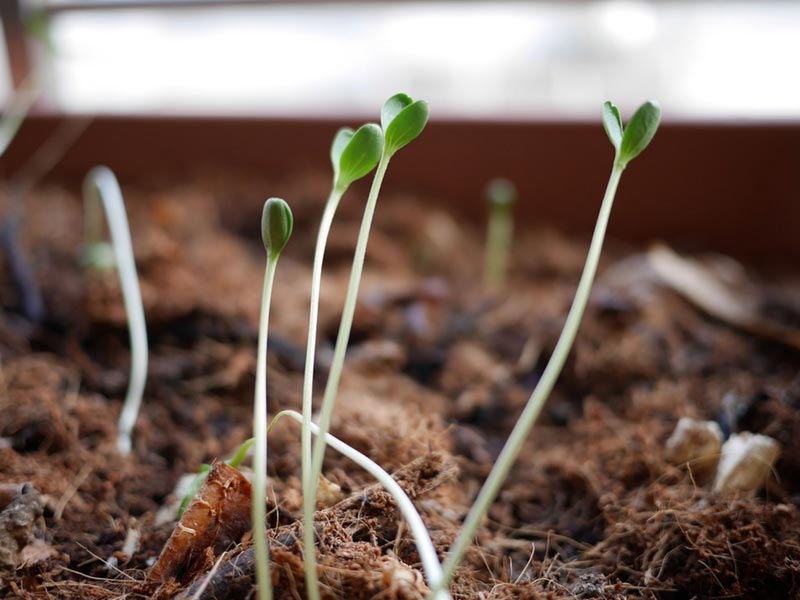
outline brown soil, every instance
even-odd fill
[[[250,433],[257,325],[264,257],[257,227],[261,199],[276,192],[289,200],[296,215],[295,233],[279,266],[273,304],[268,372],[270,413],[300,406],[311,258],[327,177],[279,185],[231,175],[200,178],[163,190],[125,189],[152,348],[149,377],[132,456],[121,458],[115,450],[115,424],[128,377],[127,329],[115,273],[81,271],[81,204],[76,196],[56,187],[41,190],[27,202],[23,241],[43,292],[48,318],[36,327],[21,317],[20,298],[6,270],[0,292],[0,596],[19,598],[244,598],[253,590],[251,533],[229,532],[163,580],[147,575],[176,525],[159,514],[181,476],[233,451]],[[610,243],[604,251],[600,275],[570,360],[452,587],[454,598],[797,598],[800,591],[800,389],[798,351],[743,332],[706,315],[649,276],[640,250]],[[511,281],[503,292],[487,292],[480,284],[483,232],[415,198],[398,196],[381,199],[332,432],[396,474],[425,519],[442,556],[550,355],[573,295],[588,244],[548,231],[518,231]],[[422,598],[425,590],[415,546],[391,499],[353,464],[328,451],[324,474],[341,489],[316,515],[320,572],[326,598]],[[718,495],[664,458],[664,442],[681,416],[718,420],[725,431],[764,432],[781,442],[782,454],[765,489],[753,497]],[[278,598],[304,598],[301,552],[299,427],[287,422],[270,434],[269,491],[273,576]],[[319,391],[336,331],[363,199],[353,192],[343,201],[327,254],[320,320]],[[777,318],[797,322],[797,311],[786,310],[786,298],[798,298],[798,281],[775,276],[758,280]],[[131,556],[122,548],[138,534]]]

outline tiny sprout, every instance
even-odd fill
[[[101,204],[105,212],[113,246],[114,260],[117,266],[128,323],[131,351],[131,367],[128,388],[119,419],[117,445],[121,454],[129,454],[132,444],[131,439],[141,403],[147,375],[148,357],[148,344],[144,312],[129,228],[122,194],[116,178],[111,170],[105,167],[95,167],[86,176],[83,189],[85,211],[99,215],[100,211],[97,205]]]
[[[305,523],[303,540],[306,587],[309,600],[318,600],[320,595],[313,550],[315,546],[313,519],[316,500],[316,486],[321,473],[325,449],[325,440],[329,429],[353,320],[371,225],[381,186],[390,161],[395,152],[415,139],[423,131],[428,119],[428,107],[425,101],[414,101],[405,94],[396,94],[384,103],[381,113],[382,132],[380,136],[371,133],[370,146],[370,157],[378,156],[379,160],[367,200],[357,240],[348,286],[331,364],[320,410],[319,425],[320,434],[313,447],[313,456],[309,456],[310,450],[313,374],[312,327],[315,335],[318,298],[317,278],[321,276],[321,255],[318,263],[319,241],[312,278],[311,313],[305,371],[303,405],[303,438],[301,446],[303,457],[303,518]],[[336,173],[337,156],[344,157],[353,141],[348,141],[347,130],[336,135],[331,154]],[[320,236],[332,217],[326,205]],[[372,144],[379,139],[382,145],[381,151],[376,153]],[[340,177],[335,173],[335,183]]]
[[[331,156],[334,172],[335,187],[343,192],[355,181],[363,177],[373,170],[380,160],[383,149],[384,141],[383,132],[376,124],[365,124],[355,131],[348,128],[343,128],[338,131],[334,139],[331,150]]]
[[[647,147],[653,138],[660,123],[661,111],[660,103],[653,101],[648,101],[639,107],[630,120],[626,128],[623,127],[619,111],[613,103],[606,101],[603,106],[603,125],[610,140],[616,151],[616,163],[623,169]]]
[[[292,232],[293,218],[287,203],[280,198],[270,198],[265,202],[262,214],[262,239],[267,253],[267,257],[263,288],[259,330],[253,424],[254,442],[252,505],[251,517],[253,525],[258,593],[259,600],[270,600],[272,596],[271,576],[266,538],[267,431],[267,376],[266,367],[269,315],[275,272],[278,260]]]
[[[293,226],[293,216],[288,204],[280,198],[270,198],[265,202],[262,213],[261,227],[263,244],[271,260],[276,260],[284,248],[292,232]]]
[[[307,341],[302,400],[303,423],[301,445],[301,457],[303,481],[304,517],[305,522],[312,522],[315,505],[314,497],[315,483],[308,479],[311,469],[312,454],[311,421],[318,313],[323,261],[330,229],[340,200],[351,183],[369,173],[381,159],[384,141],[382,130],[375,124],[367,124],[354,131],[349,128],[342,128],[337,132],[331,145],[330,154],[333,170],[333,184],[321,218],[313,260]],[[319,599],[319,588],[313,551],[304,554],[306,577],[306,586],[310,600]],[[313,548],[313,531],[310,543],[305,547]]]
[[[516,187],[509,179],[497,178],[491,181],[487,187],[486,193],[489,201],[490,209],[487,231],[484,280],[488,287],[499,287],[503,285],[506,279],[513,232],[513,219],[512,208],[517,195]]]
[[[408,144],[419,136],[427,124],[429,116],[429,110],[427,102],[421,100],[413,101],[408,95],[400,93],[390,98],[384,103],[381,113],[381,123],[385,137],[385,152],[390,156]]]
[[[585,265],[578,286],[576,294],[553,353],[506,442],[495,462],[447,555],[444,565],[444,576],[440,587],[433,587],[433,593],[446,586],[471,543],[480,524],[500,490],[530,431],[537,419],[564,365],[575,338],[586,307],[599,260],[612,206],[621,175],[628,162],[640,154],[653,138],[660,120],[660,108],[656,102],[648,102],[638,109],[629,123],[627,131],[623,131],[619,112],[611,102],[605,102],[602,113],[603,125],[617,152],[596,223]]]

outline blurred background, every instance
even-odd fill
[[[39,106],[72,113],[288,116],[371,115],[380,100],[400,90],[429,99],[437,117],[507,119],[596,119],[601,100],[613,97],[625,112],[649,97],[660,98],[670,120],[793,120],[800,117],[800,77],[796,77],[800,47],[800,2],[766,0],[737,2],[632,0],[493,2],[482,1],[378,2],[285,1],[241,2],[158,0],[2,0],[5,42],[15,55],[0,67],[0,102],[4,102],[27,65],[36,65],[46,80],[46,93]],[[42,42],[23,51],[17,38],[19,26]]]

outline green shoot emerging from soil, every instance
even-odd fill
[[[267,432],[268,427],[267,414],[267,398],[266,371],[268,327],[271,298],[275,272],[278,260],[292,232],[293,220],[290,208],[284,200],[277,198],[269,198],[264,205],[261,225],[263,242],[267,253],[267,257],[263,288],[258,341],[253,429],[254,433],[254,442],[252,502],[252,520],[256,560],[256,570],[259,600],[271,600],[272,590],[266,535]]]
[[[321,434],[314,445],[313,455],[310,472],[306,473],[305,482],[308,486],[304,491],[304,549],[314,548],[313,525],[313,506],[316,502],[316,485],[321,473],[325,447],[324,441],[328,431],[350,334],[371,225],[381,185],[390,161],[394,154],[419,136],[428,121],[428,104],[422,100],[414,101],[406,94],[396,94],[384,103],[381,114],[382,136],[382,152],[368,197],[355,250],[352,268],[332,361],[320,411],[319,427]],[[306,566],[307,586],[310,600],[319,600],[318,584],[310,582],[307,559]],[[309,420],[304,423],[308,429]],[[307,362],[306,369],[310,368]]]
[[[86,176],[83,189],[85,211],[99,214],[99,203],[105,211],[112,242],[115,260],[118,270],[125,309],[127,314],[131,351],[131,367],[128,387],[122,410],[119,419],[117,445],[119,452],[124,455],[130,452],[132,444],[131,437],[139,412],[147,376],[148,358],[148,346],[146,324],[128,223],[122,194],[116,178],[111,170],[105,167],[95,167]]]
[[[635,112],[624,132],[618,110],[610,101],[603,105],[603,123],[609,138],[616,151],[614,162],[592,239],[586,262],[573,303],[553,353],[541,377],[467,516],[459,534],[449,551],[445,561],[443,585],[447,585],[473,539],[481,521],[496,497],[555,383],[563,367],[574,340],[586,306],[598,263],[613,201],[621,175],[627,164],[644,150],[652,139],[659,125],[661,112],[660,106],[655,102],[646,102]]]
[[[488,198],[490,211],[487,229],[484,281],[486,286],[490,288],[498,288],[503,286],[506,280],[513,233],[513,217],[512,210],[517,194],[516,188],[510,180],[502,178],[497,178],[489,182],[486,192]]]
[[[303,423],[301,447],[303,503],[303,513],[307,531],[304,557],[306,584],[311,599],[318,598],[318,586],[314,548],[313,525],[317,479],[311,479],[312,468],[311,422],[317,326],[322,269],[327,241],[331,225],[340,200],[351,183],[364,176],[374,169],[380,159],[383,146],[383,133],[376,124],[365,124],[357,130],[342,128],[337,133],[331,146],[331,160],[334,174],[331,193],[324,208],[317,239],[312,272],[308,333],[304,377],[302,407]]]

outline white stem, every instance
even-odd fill
[[[272,594],[271,575],[266,537],[266,495],[267,473],[267,433],[268,429],[267,410],[267,375],[266,370],[269,315],[274,277],[277,260],[270,257],[267,261],[264,279],[259,330],[253,424],[254,440],[252,503],[251,514],[255,549],[258,596],[259,600],[271,600]]]
[[[356,307],[359,288],[372,221],[381,185],[390,160],[390,155],[384,154],[378,165],[369,194],[364,213],[355,250],[349,282],[332,361],[320,411],[319,426],[323,439],[329,430],[332,413],[334,407]],[[316,483],[321,473],[326,444],[318,439],[314,444],[311,475],[311,481]]]
[[[380,485],[393,497],[408,525],[415,542],[425,574],[431,589],[440,588],[443,576],[441,564],[428,531],[421,517],[409,497],[391,475],[371,459],[341,440],[328,433],[320,440],[361,467],[377,480]],[[276,423],[282,416],[287,416],[302,424],[303,418],[297,411],[289,410],[283,410],[275,416],[272,423]],[[438,589],[432,597],[438,600],[449,600],[451,594],[445,589]],[[320,428],[312,422],[309,428],[314,435],[320,436]]]
[[[324,209],[320,225],[315,251],[312,275],[307,344],[305,361],[302,403],[303,426],[301,436],[302,482],[304,530],[304,563],[306,587],[309,600],[318,600],[320,595],[317,573],[313,519],[316,501],[316,480],[311,477],[312,451],[310,430],[313,407],[313,384],[321,277],[325,251],[330,229],[335,213],[344,190],[339,190],[334,186]]]
[[[500,490],[523,444],[541,411],[562,369],[573,343],[585,309],[596,272],[613,201],[623,168],[615,165],[611,173],[594,232],[586,262],[575,297],[557,344],[541,378],[538,382],[467,516],[460,532],[448,553],[444,566],[443,586],[447,585],[473,539],[478,527]]]
[[[138,415],[146,382],[148,363],[148,346],[146,325],[131,239],[123,198],[118,181],[110,169],[101,166],[93,168],[88,174],[84,183],[84,196],[86,203],[90,202],[95,192],[99,194],[106,216],[113,245],[128,324],[131,350],[131,368],[128,388],[119,419],[117,445],[120,454],[127,455],[131,450],[132,443],[131,438]]]

